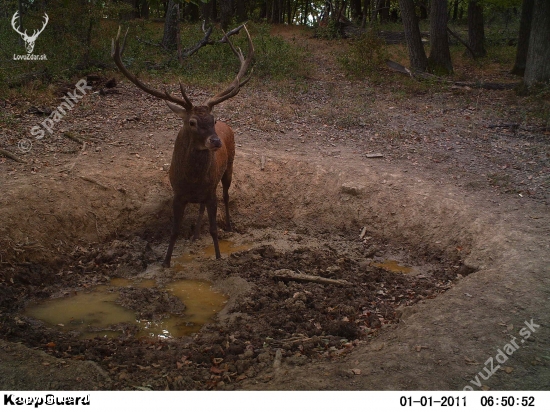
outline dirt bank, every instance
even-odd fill
[[[407,100],[397,90],[344,79],[328,57],[309,84],[252,85],[246,93],[216,109],[216,115],[232,124],[237,134],[237,151],[230,205],[235,233],[220,232],[221,238],[249,247],[217,262],[200,254],[211,243],[205,226],[199,243],[189,243],[197,207],[188,209],[175,256],[190,252],[195,258],[165,271],[159,265],[168,240],[171,196],[166,171],[179,121],[163,105],[122,82],[120,96],[92,94],[63,121],[53,135],[34,143],[21,164],[3,158],[0,164],[2,195],[0,202],[0,389],[461,389],[466,385],[495,389],[549,389],[549,298],[548,139],[537,122],[522,111],[526,102],[509,91],[423,90]],[[82,339],[79,334],[26,316],[23,309],[35,301],[86,293],[114,278],[155,281],[156,292],[138,294],[132,287],[120,291],[139,317],[163,308],[140,305],[140,296],[175,303],[160,288],[177,279],[203,279],[228,296],[228,303],[213,322],[197,334],[181,338],[140,337],[135,324],[116,325],[117,336]],[[12,151],[39,117],[27,111],[30,102],[18,101],[8,108],[19,121],[1,130],[0,137]],[[513,338],[519,345],[494,375],[485,379],[477,375]],[[280,275],[292,271],[337,283],[289,281]],[[492,123],[504,123],[515,116],[523,122],[518,131],[487,127]],[[390,259],[412,268],[409,273],[393,272],[378,265]],[[207,91],[189,88],[191,99],[202,99]],[[519,334],[532,319],[529,338]]]

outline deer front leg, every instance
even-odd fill
[[[215,194],[206,204],[207,211],[209,220],[210,231],[213,241],[215,251],[216,259],[220,259],[221,257],[218,241],[217,230],[217,200]]]
[[[201,223],[205,208],[205,203],[201,203],[200,206],[198,218],[195,228],[194,233],[192,240],[194,241],[198,240],[200,235],[200,231]]]
[[[223,197],[225,209],[226,221],[226,232],[232,232],[232,228],[230,220],[229,209],[229,195],[228,191],[231,184],[232,178],[232,163],[231,163],[222,177]]]
[[[165,258],[162,265],[163,267],[168,268],[170,267],[171,258],[173,251],[174,246],[178,236],[180,227],[184,212],[187,202],[183,201],[180,197],[175,196],[173,200],[173,222],[172,231],[168,248]]]

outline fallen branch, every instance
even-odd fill
[[[204,22],[203,21],[202,29],[205,35],[198,43],[182,52],[181,50],[181,46],[179,38],[179,29],[178,32],[178,59],[181,65],[183,62],[184,58],[187,58],[194,54],[201,48],[207,45],[212,45],[214,42],[209,39],[213,29],[212,25],[206,31]]]
[[[104,190],[109,190],[109,187],[106,186],[94,179],[86,176],[78,176],[82,179],[86,181],[97,185]]]
[[[518,129],[520,125],[521,124],[515,123],[508,123],[504,124],[494,124],[486,126],[489,128],[505,128]]]
[[[0,147],[0,155],[2,155],[19,163],[26,163],[26,161],[22,159],[10,152],[4,149],[1,149]]]
[[[301,282],[310,282],[323,284],[343,286],[351,285],[351,283],[345,280],[341,280],[335,279],[325,278],[318,276],[309,275],[298,273],[288,269],[281,269],[274,272],[273,278],[283,280],[287,280]]]
[[[64,136],[80,144],[83,144],[84,142],[84,140],[82,139],[70,132],[67,131],[63,133]]]
[[[463,87],[467,87],[483,89],[490,90],[512,90],[517,87],[521,83],[496,83],[474,82],[454,82],[453,85]]]
[[[521,83],[500,83],[478,82],[455,82],[443,79],[429,73],[413,71],[398,63],[390,60],[385,60],[388,67],[400,73],[405,74],[417,79],[429,79],[459,87],[466,87],[490,90],[511,90],[517,87]]]
[[[477,57],[475,53],[471,47],[462,39],[448,27],[447,26],[447,31],[454,37],[462,44],[468,49],[474,59],[478,58]]]
[[[244,27],[246,23],[244,23],[236,28],[235,28],[224,34],[224,36],[217,42],[220,43],[227,43],[228,39],[228,37],[238,34]]]

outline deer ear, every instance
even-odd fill
[[[176,114],[180,117],[180,118],[185,119],[187,112],[183,107],[173,104],[169,102],[166,102],[169,108]]]

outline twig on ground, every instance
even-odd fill
[[[345,280],[341,280],[335,279],[325,278],[318,276],[309,275],[298,273],[288,269],[281,269],[274,272],[273,278],[284,280],[288,280],[302,282],[310,282],[324,284],[343,286],[351,285],[351,283]]]
[[[70,132],[67,131],[63,133],[64,136],[80,144],[83,144],[84,142],[84,140]]]
[[[0,155],[2,155],[6,157],[19,163],[26,163],[26,161],[20,158],[14,154],[4,149],[1,149],[0,147]]]
[[[103,189],[105,190],[109,190],[110,188],[106,186],[94,179],[86,176],[78,176],[82,179],[86,181],[97,185]]]

